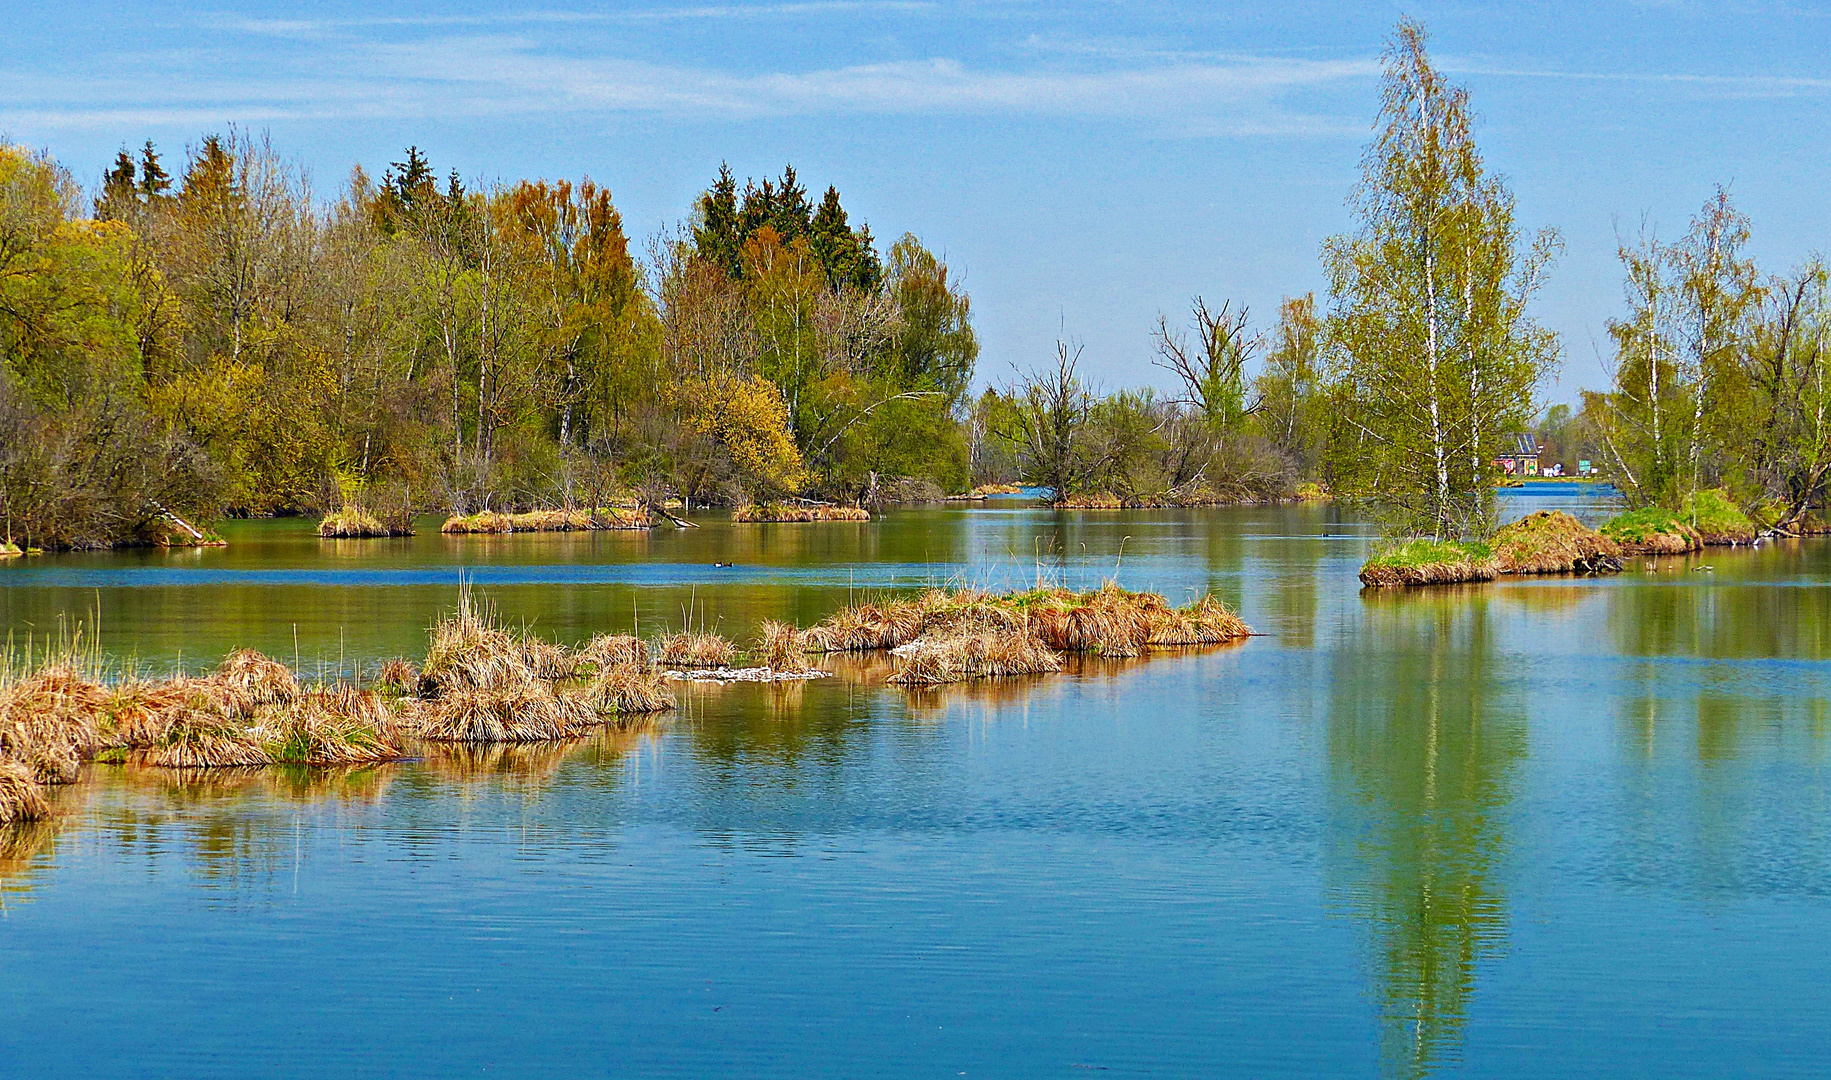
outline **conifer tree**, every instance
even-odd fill
[[[700,258],[723,270],[727,276],[734,279],[740,276],[739,252],[740,246],[737,195],[735,181],[727,163],[721,163],[718,176],[710,189],[701,195],[695,207],[697,220],[693,227],[694,249]]]

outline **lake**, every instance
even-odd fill
[[[1326,505],[1059,514],[1013,501],[894,512],[871,524],[705,526],[694,530],[495,537],[320,541],[303,520],[228,523],[228,549],[51,556],[0,566],[0,621],[18,642],[97,618],[107,655],[145,671],[201,667],[246,644],[316,673],[369,672],[385,657],[423,653],[426,629],[468,585],[508,622],[560,640],[693,623],[745,640],[764,617],[808,623],[858,597],[934,583],[1019,588],[1042,578],[1082,587],[1109,577],[1183,601],[1207,589],[1239,609],[1261,635],[1231,646],[915,694],[884,685],[882,664],[836,661],[834,677],[802,684],[694,686],[658,725],[567,744],[454,753],[346,774],[282,770],[205,778],[98,765],[58,794],[57,823],[0,834],[0,1074],[22,1076],[1389,1076],[1820,1076],[1831,1051],[1831,540],[1632,563],[1619,578],[1536,580],[1372,595],[1354,579],[1372,528]],[[1510,513],[1555,506],[1598,518],[1608,501],[1573,483],[1507,492]]]

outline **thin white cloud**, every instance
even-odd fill
[[[932,12],[938,6],[929,0],[805,0],[801,2],[637,8],[619,11],[533,10],[464,14],[308,19],[252,18],[228,15],[210,16],[203,24],[211,29],[257,36],[312,39],[367,29],[397,29],[588,24],[628,24],[718,20],[773,19],[848,14],[907,14]]]
[[[1156,130],[1288,136],[1336,133],[1337,122],[1292,114],[1281,102],[1291,93],[1369,79],[1378,71],[1371,60],[1322,61],[1243,57],[1222,62],[1178,60],[1097,70],[998,70],[941,58],[793,71],[738,72],[601,57],[565,56],[526,36],[473,34],[317,51],[304,63],[275,62],[259,75],[209,69],[207,62],[165,56],[111,66],[118,75],[33,77],[17,71],[0,77],[0,109],[17,120],[41,127],[89,127],[196,122],[200,116],[265,123],[284,119],[363,120],[384,117],[580,116],[635,113],[714,121],[821,115],[958,115],[1141,120]],[[146,78],[145,67],[162,65],[202,69],[172,78]]]

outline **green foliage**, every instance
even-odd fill
[[[1682,535],[1685,530],[1684,522],[1673,512],[1660,507],[1643,507],[1620,514],[1604,524],[1599,530],[1604,536],[1621,544],[1645,544],[1660,536]]]
[[[1756,530],[1754,522],[1730,497],[1728,492],[1722,489],[1704,489],[1688,495],[1681,504],[1678,516],[1706,536],[1743,536],[1752,538]]]
[[[1329,474],[1336,491],[1373,500],[1400,531],[1451,537],[1485,532],[1491,520],[1492,461],[1505,433],[1524,429],[1534,414],[1532,391],[1557,358],[1556,340],[1534,324],[1524,310],[1559,244],[1555,233],[1545,231],[1523,249],[1510,193],[1499,179],[1487,175],[1473,141],[1467,92],[1448,84],[1428,60],[1422,27],[1405,19],[1385,57],[1381,129],[1364,155],[1363,179],[1352,203],[1361,229],[1328,241],[1324,252],[1332,306],[1327,329],[1336,365],[1333,402],[1344,428],[1331,442]]]

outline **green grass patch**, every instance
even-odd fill
[[[1441,541],[1429,538],[1414,538],[1386,543],[1376,548],[1366,565],[1408,569],[1414,569],[1435,565],[1471,562],[1476,563],[1488,561],[1494,556],[1490,545],[1477,541]]]

